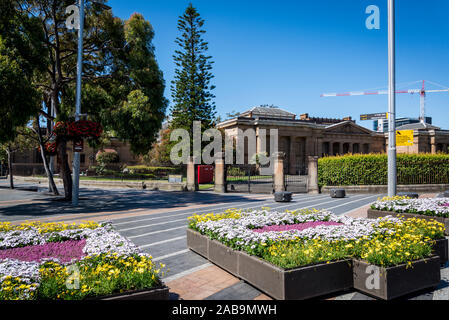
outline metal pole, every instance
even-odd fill
[[[389,88],[389,135],[388,158],[388,196],[392,197],[397,194],[397,186],[396,147],[396,107],[395,69],[395,0],[388,0],[388,54]]]
[[[81,88],[82,80],[83,42],[84,20],[84,0],[79,0],[79,10],[80,18],[78,48],[78,54],[77,77],[77,81],[76,104],[75,121],[79,121],[80,117],[81,109]],[[73,170],[73,179],[72,198],[72,202],[73,206],[78,206],[79,200],[79,184],[80,162],[80,155],[79,151],[74,153]]]

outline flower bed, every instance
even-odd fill
[[[267,273],[277,279],[282,279],[283,287],[273,291],[273,296],[282,298],[289,297],[311,297],[305,293],[301,295],[289,294],[285,291],[292,285],[283,281],[288,278],[287,273],[294,272],[298,278],[308,273],[311,267],[326,273],[324,265],[356,259],[385,268],[401,265],[412,267],[416,261],[433,257],[433,248],[440,239],[444,238],[444,226],[436,221],[414,220],[403,220],[390,217],[376,220],[337,216],[324,210],[306,210],[278,212],[265,210],[244,212],[232,210],[220,215],[212,215],[194,216],[189,219],[188,246],[241,278],[250,277],[249,281],[266,292],[271,292],[270,286],[264,285],[267,281],[272,284],[277,282],[259,278],[253,271],[243,270],[247,257],[253,256],[252,264],[263,266],[269,265]],[[347,289],[348,281],[337,285],[333,281],[335,274],[319,285],[323,289],[315,292],[313,296],[330,293],[338,289]],[[352,275],[352,269],[343,268],[337,264],[334,270],[340,270],[341,276],[345,279],[349,271]],[[312,284],[305,277],[304,285]],[[261,272],[266,267],[260,267]]]
[[[411,199],[404,197],[396,197],[390,198],[386,197],[375,202],[368,211],[368,218],[377,218],[389,216],[396,216],[400,218],[411,219],[416,218],[428,220],[435,220],[445,225],[445,235],[449,235],[449,200],[444,198],[437,198],[433,199],[429,198],[419,199]]]
[[[6,223],[0,223],[0,300],[80,300],[126,293],[137,291],[148,291],[155,288],[165,294],[158,294],[158,298],[168,297],[168,289],[164,288],[160,279],[164,265],[155,266],[150,255],[141,253],[135,245],[115,231],[110,224],[99,225],[94,223],[74,224],[53,223],[49,224],[35,223],[29,223],[16,226]]]
[[[445,198],[433,198],[411,199],[404,197],[396,197],[390,198],[386,197],[375,202],[370,208],[374,210],[385,211],[396,213],[408,213],[434,217],[449,218],[449,199]]]

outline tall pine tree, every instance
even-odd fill
[[[212,100],[216,97],[210,92],[216,87],[210,84],[214,76],[211,72],[213,63],[211,60],[212,57],[207,55],[208,47],[208,43],[201,38],[205,31],[203,30],[204,22],[195,8],[190,4],[178,21],[178,26],[181,36],[176,39],[179,49],[175,51],[174,60],[176,65],[175,78],[171,86],[173,102],[170,125],[170,129],[185,129],[190,133],[190,137],[193,137],[193,121],[201,121],[202,125],[202,132],[210,128],[214,125],[215,117],[215,105]]]

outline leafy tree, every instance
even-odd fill
[[[211,60],[212,57],[207,55],[208,47],[208,43],[201,38],[205,32],[203,29],[204,21],[200,16],[196,9],[190,4],[178,21],[178,29],[181,34],[176,40],[179,49],[175,51],[174,60],[176,65],[175,76],[171,89],[174,104],[171,109],[171,114],[170,129],[184,129],[188,131],[192,137],[193,130],[192,125],[194,121],[201,121],[202,125],[202,132],[212,127],[215,119],[215,105],[212,100],[216,97],[210,92],[216,87],[210,84],[214,76],[211,72],[213,62]]]
[[[167,128],[160,131],[160,140],[153,144],[152,150],[146,155],[143,158],[146,164],[155,166],[164,166],[170,164],[170,145],[171,145],[170,141],[171,129]]]
[[[43,60],[43,47],[40,42],[43,38],[43,35],[37,31],[39,21],[17,11],[15,1],[9,0],[1,0],[0,5],[0,116],[0,142],[4,143],[15,139],[16,127],[24,126],[29,121],[31,116],[36,114],[39,109],[39,94],[32,82],[37,70],[42,70]]]
[[[165,87],[162,75],[154,56],[154,49],[151,43],[154,33],[150,24],[139,14],[135,14],[126,22],[114,16],[111,11],[103,11],[100,7],[87,2],[85,10],[85,25],[83,55],[83,75],[82,113],[89,114],[89,120],[100,122],[104,127],[106,132],[114,132],[118,138],[130,140],[132,151],[142,154],[148,152],[160,127],[167,103],[163,95]],[[42,96],[42,109],[38,112],[50,122],[55,120],[68,121],[73,120],[75,109],[77,42],[77,33],[66,30],[65,21],[67,17],[65,11],[66,7],[73,4],[73,0],[18,0],[17,12],[39,20],[40,29],[44,36],[42,44],[46,49],[45,56],[47,60],[44,70],[33,82],[40,89]],[[57,148],[58,167],[63,180],[66,200],[70,200],[72,192],[72,181],[67,152],[67,141],[61,140]],[[51,108],[56,111],[56,120],[50,113]]]

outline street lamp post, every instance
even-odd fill
[[[388,113],[389,125],[388,162],[388,196],[392,197],[397,194],[397,169],[396,162],[397,158],[396,145],[396,99],[395,76],[395,0],[388,0],[388,62],[389,84],[389,115]]]
[[[83,52],[83,42],[84,20],[84,0],[79,0],[79,20],[78,51],[77,74],[76,104],[75,121],[79,121],[81,112],[81,96],[82,74]],[[80,154],[79,152],[74,152],[73,169],[73,175],[72,202],[73,206],[78,206],[79,202],[79,194]]]
[[[76,100],[75,121],[80,121],[81,111],[82,72],[83,56],[83,45],[84,23],[84,19],[85,15],[84,8],[85,0],[79,0],[78,12],[79,16],[78,35],[78,50],[77,73],[77,79]],[[80,153],[74,150],[73,173],[72,202],[73,206],[78,206],[79,202],[80,159]],[[105,10],[110,10],[110,7],[100,2],[90,1],[95,5],[97,5],[100,9]]]

